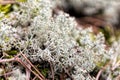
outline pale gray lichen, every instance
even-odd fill
[[[12,26],[10,26],[1,22],[0,23],[0,45],[3,51],[5,51],[10,50],[16,41],[20,39],[19,33],[18,33],[16,28],[12,28]]]
[[[62,69],[71,67],[75,70],[70,70],[70,73],[75,80],[93,80],[94,78],[95,77],[92,78],[89,73],[90,72],[95,68],[97,62],[101,60],[106,57],[107,52],[105,48],[104,39],[104,35],[101,33],[94,35],[92,32],[92,28],[84,29],[80,28],[76,28],[77,24],[74,19],[69,16],[69,15],[62,12],[58,12],[60,13],[54,18],[52,16],[52,1],[48,0],[27,0],[27,2],[26,3],[22,3],[21,2],[19,11],[17,11],[10,13],[10,17],[14,15],[14,19],[13,17],[7,18],[11,20],[10,22],[9,20],[5,21],[5,19],[1,20],[1,23],[3,23],[3,26],[5,26],[5,31],[4,30],[1,25],[0,28],[2,29],[0,33],[2,36],[2,31],[3,31],[6,32],[7,30],[6,31],[7,25],[9,30],[8,29],[7,35],[11,35],[9,40],[10,42],[15,40],[16,41],[14,46],[18,48],[20,52],[24,53],[33,63],[35,62],[39,62],[45,61],[52,62],[54,66],[54,72],[55,74],[59,73]],[[10,45],[10,46],[9,50],[12,46],[9,42],[4,42],[8,45]],[[1,43],[0,45],[7,49],[9,48]],[[16,34],[18,33],[17,38],[13,36]],[[0,39],[2,41],[6,41],[1,38]],[[13,35],[11,31],[15,33],[14,34]],[[15,23],[10,23],[12,21]],[[29,21],[31,23],[28,25]],[[15,29],[15,31],[16,32],[12,31]]]
[[[26,78],[25,74],[24,74],[19,70],[21,69],[17,69],[13,71],[12,74],[8,79],[9,80],[26,80]]]

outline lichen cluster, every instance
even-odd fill
[[[9,14],[9,17],[1,19],[0,24],[0,49],[1,47],[3,53],[6,52],[10,51],[14,49],[18,52],[20,52],[26,55],[29,60],[33,63],[38,62],[36,63],[40,63],[44,61],[52,63],[54,67],[53,72],[54,70],[54,75],[56,75],[62,73],[64,69],[66,69],[70,68],[69,73],[73,78],[75,80],[94,80],[95,78],[94,76],[90,75],[90,72],[92,72],[99,62],[104,62],[104,64],[107,60],[111,60],[112,55],[111,57],[110,55],[114,52],[111,52],[115,50],[109,49],[107,50],[106,48],[104,36],[102,33],[100,33],[96,35],[92,32],[92,28],[84,29],[83,29],[79,27],[78,29],[77,24],[74,19],[67,14],[60,11],[59,11],[57,16],[56,14],[54,18],[52,15],[52,10],[54,6],[54,2],[53,2],[49,0],[27,0],[27,2],[23,3],[19,3],[20,6],[19,9],[14,11]],[[24,78],[26,73],[22,73],[25,75],[23,75],[21,73],[20,67],[19,69],[13,68],[19,72],[12,75],[12,79],[14,75],[15,80],[21,80],[21,78],[15,78],[18,76],[23,76],[22,80],[26,79]],[[60,78],[56,77],[54,78],[57,80]],[[50,78],[50,75],[46,78]],[[70,77],[69,77],[65,79],[70,79]],[[3,58],[1,57],[0,61]],[[44,65],[47,64],[46,62]],[[118,53],[117,51],[116,54]],[[110,72],[105,72],[108,73]]]

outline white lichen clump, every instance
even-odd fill
[[[95,79],[91,77],[89,73],[90,72],[95,68],[97,62],[101,60],[106,60],[104,59],[109,57],[105,54],[109,51],[105,50],[106,47],[105,44],[104,35],[101,33],[94,35],[92,32],[92,28],[84,29],[80,28],[76,28],[77,25],[74,19],[74,18],[69,17],[69,15],[62,12],[61,12],[53,18],[52,15],[52,11],[53,5],[52,1],[46,0],[29,0],[25,3],[21,3],[19,11],[15,11],[11,13],[10,14],[10,18],[1,20],[0,31],[0,45],[3,50],[8,49],[10,50],[13,45],[12,43],[14,43],[14,47],[18,48],[20,53],[21,52],[25,54],[26,54],[29,59],[33,62],[38,62],[45,61],[52,62],[54,66],[54,73],[56,74],[63,70],[62,69],[71,67],[70,73],[75,80],[91,80]],[[8,45],[10,46],[5,46]]]
[[[1,22],[0,23],[0,45],[3,51],[6,51],[11,49],[13,45],[16,45],[14,43],[21,38],[19,36],[18,34],[20,33],[18,33],[16,28],[12,28],[14,27],[8,25]]]
[[[24,74],[18,69],[17,69],[13,71],[11,77],[8,78],[8,80],[26,80],[25,74]]]

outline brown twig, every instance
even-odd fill
[[[99,80],[99,78],[103,71],[110,65],[111,61],[110,61],[101,69],[100,70],[97,75],[95,80]]]
[[[8,72],[4,74],[2,75],[4,76],[8,76],[12,74],[14,72],[10,71],[12,72]]]
[[[14,59],[16,58],[12,58],[10,59],[0,59],[0,63],[9,62],[16,60]]]
[[[31,66],[32,67],[33,67],[36,72],[44,79],[42,80],[45,80],[45,78],[37,69],[27,58],[25,55],[25,54],[20,53]]]
[[[120,75],[119,75],[114,79],[116,80],[120,80]]]
[[[16,57],[17,57],[21,54],[17,54],[16,56],[10,59],[0,59],[0,63],[7,62],[15,61]]]
[[[52,76],[52,80],[54,80],[54,72],[52,62],[50,62],[49,61],[51,70]]]
[[[19,54],[13,58],[9,59],[3,59],[1,60],[0,58],[0,63],[6,62],[17,61],[18,62],[23,66],[30,71],[41,80],[46,80],[42,78],[36,73],[37,72],[32,71],[30,67],[26,66],[28,65],[26,64],[19,59],[18,56],[21,54]]]
[[[36,76],[41,80],[43,80],[38,74],[33,71],[23,62],[18,58],[15,59],[26,68],[29,70]]]
[[[36,80],[37,77],[36,76],[31,80]]]
[[[30,80],[30,70],[26,69],[26,80]],[[27,67],[31,69],[31,67],[29,64],[26,66],[29,66]]]
[[[16,1],[14,0],[0,0],[0,4],[3,5],[16,3]]]
[[[120,60],[117,62],[116,63],[112,68],[112,70],[114,70],[118,67],[120,66]]]

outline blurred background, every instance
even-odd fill
[[[97,34],[99,32],[103,32],[103,33],[105,36],[107,43],[107,44],[111,44],[114,40],[118,40],[118,39],[120,35],[120,10],[119,5],[120,7],[120,1],[118,0],[93,0],[95,1],[91,0],[59,0],[56,5],[56,9],[61,10],[69,14],[71,15],[69,16],[75,17],[76,20],[80,28],[81,27],[85,28],[89,27],[93,27],[94,33]]]

